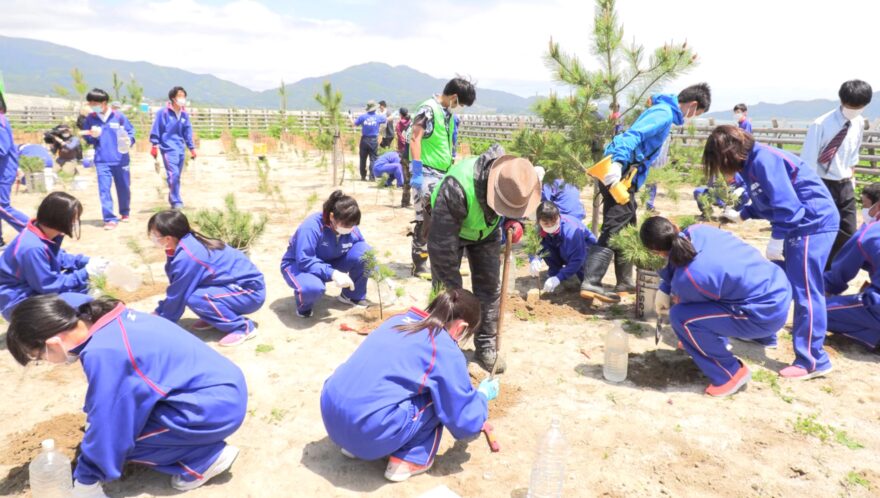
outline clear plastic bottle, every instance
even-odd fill
[[[62,453],[55,449],[55,444],[53,438],[42,441],[42,452],[29,464],[29,480],[33,498],[69,498],[72,493],[72,477],[70,460]]]
[[[117,149],[120,154],[126,154],[130,152],[131,141],[129,136],[127,132],[124,127],[120,125],[116,130],[117,145]]]
[[[563,485],[565,480],[565,465],[567,457],[566,453],[567,449],[559,419],[553,419],[550,428],[538,448],[537,459],[532,468],[529,488],[527,498],[557,498],[562,496]]]
[[[142,283],[142,278],[129,267],[114,262],[110,262],[105,271],[106,280],[109,285],[116,288],[121,289],[127,292],[133,292],[138,290]]]
[[[606,336],[604,356],[603,374],[606,380],[613,382],[621,382],[626,379],[628,367],[628,335],[620,325],[616,325],[610,330]]]

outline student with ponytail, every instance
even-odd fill
[[[265,302],[265,286],[263,274],[242,252],[227,245],[223,241],[209,238],[192,229],[185,215],[178,210],[166,210],[153,215],[148,222],[148,234],[155,245],[165,251],[167,258],[165,269],[169,282],[165,299],[159,302],[155,314],[174,322],[178,321],[187,305],[200,319],[193,327],[196,331],[214,328],[226,334],[218,343],[222,346],[235,346],[256,336],[257,328],[253,321],[243,316],[258,311]]]
[[[655,300],[657,314],[669,313],[669,321],[683,347],[711,382],[704,392],[712,396],[726,396],[734,394],[750,380],[750,370],[728,350],[728,338],[733,337],[756,342],[768,346],[776,345],[776,333],[785,323],[791,303],[791,290],[785,274],[780,267],[762,257],[758,251],[728,232],[706,225],[694,225],[683,231],[665,218],[656,216],[645,221],[640,230],[640,239],[646,248],[668,259],[668,264],[660,273],[662,281]]]
[[[367,307],[366,290],[368,276],[365,272],[362,256],[370,249],[358,227],[361,219],[361,212],[355,199],[338,190],[333,192],[323,205],[323,211],[313,214],[304,220],[290,239],[288,249],[282,258],[281,273],[288,285],[293,288],[297,316],[304,318],[311,317],[314,304],[325,292],[325,284],[331,281],[343,289],[338,300],[345,304],[358,307]]]
[[[181,328],[161,318],[127,308],[122,302],[106,298],[98,299],[73,308],[55,294],[30,297],[18,305],[12,314],[6,338],[7,349],[20,365],[39,360],[60,364],[81,362],[88,384],[85,402],[86,428],[74,472],[74,497],[105,498],[101,484],[121,478],[126,463],[137,463],[172,476],[171,486],[183,491],[195,489],[230,467],[238,454],[238,449],[225,443],[225,439],[236,431],[243,421],[247,406],[247,389],[242,371],[230,361]]]
[[[406,313],[389,318],[370,334],[352,354],[325,382],[321,396],[321,411],[325,427],[331,440],[342,448],[342,453],[348,457],[369,460],[389,457],[384,477],[396,483],[427,471],[433,464],[444,426],[458,440],[479,435],[488,416],[488,402],[498,395],[498,381],[486,379],[475,390],[471,384],[466,361],[458,345],[466,342],[480,324],[480,301],[469,291],[456,289],[441,293],[428,307],[426,312],[412,308]]]

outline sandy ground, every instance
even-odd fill
[[[323,381],[357,346],[363,337],[339,330],[342,324],[358,327],[364,318],[328,297],[317,305],[312,320],[295,317],[292,295],[279,274],[279,261],[298,222],[320,205],[307,206],[313,191],[323,201],[331,190],[328,174],[313,155],[288,151],[271,157],[270,183],[280,186],[281,198],[259,193],[255,166],[224,158],[216,141],[202,145],[202,159],[184,176],[183,197],[189,207],[221,206],[223,194],[234,191],[241,206],[270,216],[271,224],[250,255],[265,273],[269,289],[266,305],[254,316],[260,325],[260,336],[235,349],[221,351],[244,369],[249,385],[249,416],[230,441],[244,450],[230,473],[189,494],[194,497],[367,496],[415,497],[441,484],[467,497],[524,497],[536,447],[553,418],[560,418],[569,446],[565,496],[722,496],[726,497],[841,496],[876,496],[880,491],[880,396],[876,389],[878,357],[844,341],[829,341],[835,370],[829,377],[798,384],[778,379],[772,374],[792,359],[791,345],[783,339],[775,352],[734,342],[735,350],[761,378],[733,398],[718,401],[702,394],[706,381],[682,352],[675,351],[671,333],[655,348],[652,324],[631,324],[632,299],[620,306],[591,309],[577,297],[573,286],[529,309],[520,297],[513,299],[505,321],[504,348],[508,364],[499,399],[489,409],[503,451],[492,455],[483,439],[456,442],[446,433],[434,469],[403,484],[387,483],[382,476],[385,463],[347,460],[327,437],[320,418],[318,397]],[[8,354],[0,353],[0,419],[4,420],[0,442],[0,495],[26,496],[24,467],[42,437],[56,436],[72,455],[82,417],[76,415],[81,409],[86,386],[79,366],[17,366]],[[65,249],[127,262],[146,276],[146,268],[125,244],[130,237],[148,249],[150,266],[160,284],[165,281],[161,254],[153,254],[144,226],[151,212],[166,205],[163,184],[144,153],[133,162],[133,221],[112,232],[102,231],[94,171],[88,169],[89,189],[76,193],[85,203],[82,240],[65,242]],[[364,212],[362,230],[383,261],[396,271],[405,289],[404,303],[425,306],[429,283],[406,277],[409,265],[409,239],[404,236],[413,211],[391,207],[390,194],[367,183],[345,181],[344,189],[358,198]],[[603,337],[611,327],[623,325],[631,332],[630,378],[621,385],[602,380]],[[123,479],[105,486],[110,497],[174,496],[166,476],[133,466]],[[769,235],[765,223],[750,222],[733,230],[762,249]],[[661,195],[658,208],[667,213],[696,214],[688,193],[675,205]],[[40,198],[36,194],[14,195],[14,205],[33,214]],[[521,297],[536,282],[520,267],[516,290]],[[814,417],[818,426],[807,432],[795,430],[798,417]],[[152,310],[159,294],[129,304],[137,309]],[[209,332],[198,334],[215,348],[220,334]],[[189,311],[180,322],[185,328],[195,321]],[[375,300],[375,285],[370,284],[370,298]]]

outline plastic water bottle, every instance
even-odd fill
[[[44,180],[47,191],[52,191],[54,187],[55,183],[56,175],[52,167],[48,167],[44,169]]]
[[[120,126],[120,127],[116,129],[117,143],[117,149],[120,154],[125,154],[129,153],[130,148],[131,144],[130,138],[127,132],[124,127]]]
[[[29,480],[33,498],[69,498],[72,493],[72,477],[70,460],[62,453],[55,449],[55,443],[53,439],[47,439],[42,442],[42,452],[29,464]]]
[[[126,266],[117,263],[111,262],[107,267],[105,271],[106,280],[109,285],[116,288],[121,289],[127,292],[133,292],[139,289],[142,282],[141,277],[130,268]]]
[[[566,444],[559,419],[553,419],[549,430],[540,444],[537,455],[537,459],[532,469],[528,494],[528,498],[556,498],[561,497],[565,478]]]
[[[603,374],[606,380],[613,382],[621,382],[626,379],[628,367],[628,336],[621,326],[617,325],[610,330],[606,336],[604,356]]]

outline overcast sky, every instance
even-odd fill
[[[77,48],[103,57],[150,62],[218,76],[257,90],[277,87],[282,77],[287,83],[336,71],[368,61],[404,64],[443,79],[458,73],[473,77],[481,87],[505,90],[525,96],[548,93],[553,84],[542,58],[551,36],[593,66],[589,51],[594,3],[588,0],[434,0],[430,2],[387,0],[172,0],[0,0],[0,34],[40,39]],[[834,98],[842,80],[863,78],[880,90],[880,66],[876,61],[880,0],[799,1],[791,0],[739,0],[733,3],[701,0],[619,0],[618,7],[627,39],[634,38],[650,49],[669,41],[688,41],[700,55],[700,66],[669,86],[670,92],[695,81],[709,81],[715,92],[714,110],[723,110],[739,102],[782,102],[795,99]]]

